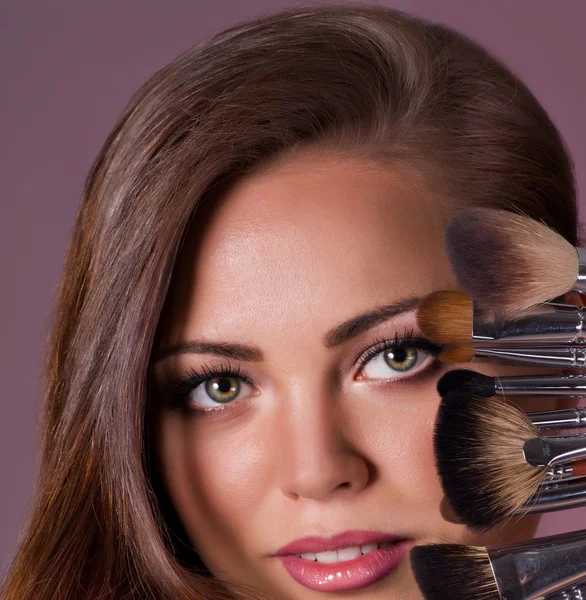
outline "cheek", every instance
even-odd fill
[[[210,545],[211,540],[219,546],[228,546],[236,549],[237,541],[255,513],[265,493],[267,477],[263,469],[264,448],[256,436],[249,435],[244,427],[237,429],[226,426],[225,433],[219,425],[206,423],[201,419],[168,414],[162,420],[159,435],[159,461],[169,495],[197,550],[205,549],[203,554],[214,549]]]
[[[433,378],[424,384],[414,385],[405,390],[391,391],[385,393],[381,405],[364,412],[361,427],[363,433],[364,449],[379,472],[381,482],[388,490],[389,497],[399,499],[402,505],[407,506],[413,500],[418,511],[425,507],[436,513],[442,494],[440,484],[435,469],[435,461],[433,449],[433,430],[439,399],[435,387],[437,378]]]

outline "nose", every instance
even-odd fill
[[[281,490],[286,496],[296,499],[324,500],[334,495],[343,494],[355,494],[367,486],[372,475],[372,468],[366,457],[348,438],[347,416],[342,413],[337,402],[332,398],[318,398],[314,396],[310,399],[304,398],[291,399],[290,410],[284,411],[275,441],[279,446],[280,463],[278,477]]]

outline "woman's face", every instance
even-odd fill
[[[421,597],[409,567],[408,550],[415,544],[452,541],[485,545],[532,537],[538,519],[528,517],[481,537],[440,515],[441,488],[434,469],[432,431],[438,400],[436,381],[447,368],[434,360],[432,343],[422,339],[415,320],[416,301],[432,291],[457,287],[443,248],[443,230],[454,208],[434,195],[414,172],[363,160],[306,153],[283,159],[232,186],[188,239],[177,268],[162,323],[161,357],[153,366],[159,397],[167,398],[170,382],[196,375],[203,383],[184,384],[157,417],[158,459],[171,500],[202,560],[213,574],[230,585],[250,584],[271,598],[301,600],[331,597],[410,600]]]

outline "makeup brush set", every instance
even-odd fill
[[[439,358],[446,363],[494,362],[553,369],[557,374],[493,377],[468,369],[449,370],[437,383],[441,400],[433,433],[436,462],[450,519],[484,532],[517,516],[586,506],[586,409],[575,405],[586,396],[586,308],[552,301],[572,291],[586,294],[586,249],[576,248],[547,226],[527,217],[498,209],[472,208],[459,211],[446,229],[446,248],[462,292],[435,292],[424,299],[418,308],[417,321],[423,333],[443,348]],[[510,545],[484,548],[454,544],[417,545],[410,553],[416,580],[427,600],[586,600],[586,529]],[[524,396],[524,402],[545,397],[571,399],[572,409],[523,412],[514,401]]]

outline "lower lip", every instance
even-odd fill
[[[294,555],[288,555],[280,557],[284,567],[297,582],[312,590],[327,592],[338,592],[365,588],[376,583],[388,575],[398,566],[409,550],[409,542],[405,540],[388,547],[378,549],[354,559],[330,564],[307,560]]]

